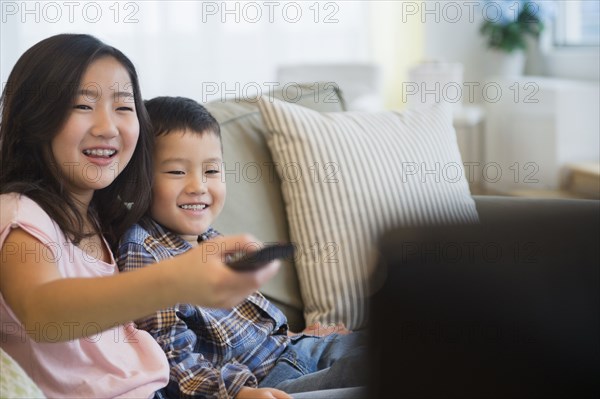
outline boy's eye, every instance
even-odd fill
[[[91,108],[90,106],[83,104],[77,104],[72,108],[86,110],[90,110]]]
[[[169,174],[180,175],[184,175],[185,173],[184,171],[178,170],[173,170],[171,171],[170,171],[165,172]]]
[[[218,170],[207,170],[206,173],[209,174],[217,174],[221,172]]]
[[[118,107],[117,110],[120,111],[128,111],[132,112],[133,110],[133,108],[128,106],[121,106],[123,107]]]

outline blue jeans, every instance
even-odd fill
[[[351,387],[365,386],[367,382],[366,349],[367,341],[365,332],[354,332],[347,335],[332,334],[324,337],[301,335],[294,337],[288,346],[279,358],[276,364],[266,377],[259,384],[260,388],[269,387],[279,389],[288,393],[293,393]]]

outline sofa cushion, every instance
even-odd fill
[[[395,226],[404,226],[478,221],[477,212],[467,184],[452,124],[451,110],[443,105],[415,111],[369,113],[363,112],[321,113],[293,104],[261,99],[259,106],[271,135],[267,139],[282,182],[282,190],[289,222],[291,240],[299,247],[296,262],[307,325],[317,321],[324,323],[344,322],[351,329],[364,328],[367,318],[368,279],[376,260],[376,242],[383,232]]]
[[[25,398],[29,399],[38,398],[45,398],[45,396],[36,384],[26,373],[16,361],[1,348],[0,349],[0,398]]]
[[[221,214],[213,227],[225,234],[250,233],[265,242],[289,242],[289,237],[279,178],[274,169],[274,164],[264,138],[266,131],[256,100],[241,100],[232,99],[223,101],[214,101],[204,105],[220,123],[224,153],[224,173],[227,183],[228,198]],[[302,305],[296,272],[292,262],[285,262],[280,271],[261,291],[285,312],[291,327],[298,331],[303,328]],[[269,98],[277,98],[293,102],[320,111],[344,111],[344,104],[337,87],[324,83],[307,85],[287,85],[280,90],[269,94]]]

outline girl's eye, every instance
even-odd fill
[[[170,174],[179,175],[183,175],[186,173],[183,171],[178,170],[174,170],[172,171],[167,171],[166,173]]]
[[[121,106],[123,107],[118,107],[117,110],[120,111],[128,111],[132,112],[134,108],[126,106]]]
[[[91,108],[90,106],[82,104],[77,104],[72,108],[86,110],[90,110]]]
[[[221,172],[218,170],[207,170],[206,173],[209,174],[217,174]]]

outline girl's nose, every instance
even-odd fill
[[[91,130],[91,134],[98,137],[112,138],[117,136],[119,132],[117,127],[112,117],[109,113],[105,112],[98,112],[94,120],[94,124]]]

